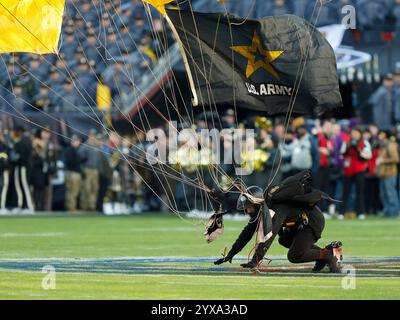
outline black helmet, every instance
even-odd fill
[[[246,210],[249,206],[254,205],[260,205],[258,204],[253,202],[248,196],[249,193],[252,197],[263,199],[263,189],[257,186],[252,186],[248,188],[247,187],[246,193],[242,193],[239,197],[237,203],[237,210],[240,211]]]

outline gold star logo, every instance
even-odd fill
[[[240,54],[248,59],[246,71],[246,77],[249,78],[260,68],[264,69],[275,77],[275,78],[280,79],[278,74],[271,64],[275,60],[285,51],[269,51],[264,49],[261,42],[260,37],[255,30],[251,46],[235,46],[229,47],[234,51]],[[263,58],[256,60],[257,55]]]

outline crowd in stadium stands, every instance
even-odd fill
[[[182,211],[205,208],[204,193],[181,181],[195,181],[200,171],[205,185],[216,188],[216,182],[209,172],[209,162],[213,146],[211,140],[203,140],[199,150],[196,146],[189,150],[187,145],[178,144],[178,150],[168,154],[168,164],[150,166],[144,152],[150,144],[142,131],[131,137],[121,137],[114,132],[107,134],[91,130],[88,137],[73,136],[69,139],[63,138],[48,129],[28,131],[17,126],[10,132],[0,130],[1,213],[58,210],[131,214],[139,212],[168,210],[172,207]],[[399,169],[400,113],[400,72],[385,77],[381,86],[372,94],[369,103],[375,118],[370,124],[363,124],[360,119],[341,120],[329,119],[321,120],[298,118],[293,119],[287,129],[280,118],[268,119],[262,116],[242,119],[237,125],[234,111],[229,109],[222,118],[223,128],[255,128],[255,138],[246,138],[246,144],[240,154],[245,161],[254,161],[254,173],[242,177],[245,184],[265,187],[271,177],[275,176],[274,183],[301,170],[312,169],[314,186],[344,202],[336,205],[321,203],[322,210],[328,215],[338,214],[339,218],[353,216],[362,219],[368,214],[380,214],[390,217],[398,217],[400,212],[400,173]],[[222,165],[220,171],[231,177],[235,174],[233,165]],[[208,127],[203,117],[199,117],[194,124],[197,130]],[[229,183],[224,175],[219,175],[218,187],[227,187]],[[255,151],[246,154],[247,146],[254,146]],[[201,162],[190,162],[197,157]],[[174,137],[168,135],[166,143]],[[178,129],[184,129],[183,121]],[[178,179],[172,179],[179,172]]]
[[[61,138],[49,129],[32,130],[17,126],[9,132],[2,127],[0,131],[0,213],[12,213],[59,210],[114,213],[131,213],[166,210],[178,206],[178,210],[204,209],[204,194],[182,182],[167,178],[171,188],[166,188],[161,172],[149,169],[143,152],[148,145],[143,134],[121,138],[117,134],[91,131],[88,137],[73,136]],[[60,55],[7,54],[0,55],[0,109],[4,112],[36,110],[51,111],[73,110],[77,107],[98,107],[102,109],[123,105],[144,72],[155,63],[169,39],[164,37],[162,24],[154,10],[151,29],[141,0],[79,1],[67,0]],[[361,219],[367,214],[382,214],[389,217],[399,217],[400,176],[399,172],[400,110],[400,73],[386,76],[382,84],[371,96],[368,102],[373,118],[370,125],[355,119],[349,121],[293,119],[287,131],[281,119],[244,119],[246,128],[256,128],[256,139],[247,142],[255,146],[256,152],[249,156],[256,163],[254,173],[243,178],[246,185],[259,185],[263,187],[277,170],[275,182],[302,169],[312,169],[315,186],[327,192],[344,203],[333,205],[322,203],[322,210],[329,215],[337,213],[339,217],[356,216]],[[340,0],[326,1],[319,14],[317,25],[339,24],[342,18],[341,7],[348,4],[356,6],[358,30],[366,30],[400,26],[400,0]],[[311,19],[320,2],[312,0],[270,0],[256,2],[253,7],[249,1],[225,1],[228,11],[244,16],[256,17],[293,13]],[[181,179],[194,180],[199,168],[188,162],[187,153],[177,150],[178,166],[172,169],[182,171]],[[231,109],[224,117],[225,127],[236,128],[235,117]],[[221,3],[210,0],[204,11],[221,8]],[[206,184],[215,187],[215,180],[203,170]],[[204,127],[204,119],[196,122],[198,128]],[[222,169],[232,175],[232,166]],[[219,176],[221,187],[228,182]],[[172,204],[168,201],[173,195],[176,203]]]
[[[251,17],[260,18],[265,16],[289,14],[293,14],[304,17],[319,26],[341,23],[344,16],[342,12],[342,8],[347,5],[353,5],[356,9],[357,21],[359,30],[376,30],[380,28],[387,29],[389,27],[400,27],[400,0],[342,0],[326,1],[304,0],[297,0],[293,1],[287,0],[245,1],[226,1],[225,5],[228,11],[243,17]],[[205,11],[216,10],[221,8],[215,1],[209,1],[209,5],[202,9]]]
[[[0,109],[10,112],[36,110],[52,111],[73,110],[78,107],[98,107],[103,110],[113,106],[119,109],[128,103],[129,95],[140,79],[142,74],[157,61],[157,57],[165,51],[165,44],[172,40],[163,31],[163,26],[156,11],[152,12],[152,28],[141,0],[83,1],[75,1],[67,0],[59,55],[10,54],[0,56]],[[400,0],[351,0],[323,1],[324,5],[319,12],[316,21],[316,11],[321,2],[313,0],[270,0],[253,2],[249,1],[228,1],[224,4],[228,11],[245,17],[249,16],[254,17],[292,13],[308,18],[313,23],[317,22],[317,26],[340,23],[343,17],[342,8],[346,4],[356,5],[358,29],[363,30],[400,26]],[[205,2],[202,11],[223,9],[222,4],[211,0]]]
[[[140,0],[87,1],[83,0],[77,1],[67,0],[60,43],[61,49],[59,55],[11,54],[4,54],[0,56],[0,109],[11,111],[32,111],[36,110],[53,111],[72,110],[79,107],[92,107],[107,108],[111,105],[118,106],[123,105],[123,99],[130,93],[142,74],[155,63],[164,39],[157,14],[152,21],[154,27],[150,27],[148,17]]]

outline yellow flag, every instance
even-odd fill
[[[107,86],[99,82],[97,85],[97,90],[96,99],[97,105],[99,110],[104,111],[106,111],[110,109],[112,104],[111,89]]]
[[[39,54],[58,53],[58,43],[61,31],[64,8],[64,0],[0,0],[0,53],[21,52],[29,52]]]
[[[152,5],[153,6],[163,14],[166,14],[165,7],[166,4],[170,3],[175,0],[142,0]]]

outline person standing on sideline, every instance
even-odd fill
[[[53,194],[53,190],[52,179],[56,175],[57,171],[58,147],[56,143],[52,138],[52,134],[49,127],[41,131],[41,139],[44,145],[45,165],[44,171],[45,175],[45,179],[44,200],[45,198],[44,207],[44,211],[52,211]]]
[[[46,180],[45,167],[45,147],[43,141],[37,138],[33,140],[32,145],[33,146],[32,151],[31,168],[29,176],[30,185],[32,189],[34,205],[37,211],[44,211],[45,195]]]
[[[332,164],[333,145],[331,137],[333,128],[332,124],[329,120],[325,120],[322,126],[321,131],[317,133],[318,140],[319,162],[319,166],[317,174],[316,183],[318,189],[326,193],[330,193],[330,184]],[[328,204],[326,201],[322,201],[320,207],[323,213],[328,214]]]
[[[13,165],[13,177],[16,194],[17,205],[14,209],[15,212],[20,212],[26,214],[34,214],[34,207],[28,181],[28,170],[30,170],[32,150],[32,142],[29,136],[25,134],[25,131],[23,127],[17,126],[12,130],[12,136],[13,146],[11,152],[11,161]]]
[[[379,142],[379,155],[376,161],[377,166],[376,169],[376,174],[380,180],[380,194],[385,216],[390,217],[395,217],[399,216],[400,207],[399,200],[396,188],[396,182],[398,170],[397,165],[399,162],[398,146],[396,142],[391,140],[388,133],[381,130],[378,136]]]
[[[97,137],[98,146],[100,150],[100,155],[99,178],[99,190],[97,199],[96,204],[96,212],[103,212],[103,207],[104,199],[107,193],[111,180],[113,174],[110,162],[111,152],[106,144],[106,141],[103,135],[99,134]]]
[[[81,206],[83,210],[92,211],[96,211],[96,206],[99,189],[99,169],[101,165],[101,153],[97,144],[96,131],[91,129],[87,142],[80,147],[79,152],[81,156],[85,161],[83,164],[83,173],[84,175],[83,186],[81,194]]]
[[[5,139],[3,130],[0,130],[0,182],[1,187],[0,196],[0,215],[9,213],[6,206],[6,201],[8,193],[9,188],[10,174],[10,170],[9,155],[10,149]]]
[[[368,141],[363,139],[361,129],[356,127],[351,129],[349,141],[343,143],[341,152],[344,159],[344,185],[342,197],[343,201],[339,215],[339,219],[343,219],[353,183],[356,187],[356,212],[359,219],[365,219],[365,203],[364,199],[365,177],[369,159],[371,159],[372,155],[371,147]]]
[[[305,124],[302,124],[296,128],[296,132],[297,136],[289,146],[291,150],[292,154],[291,161],[291,175],[296,174],[304,170],[312,168],[311,141],[310,136],[307,131],[307,128]]]
[[[81,189],[82,178],[82,174],[81,165],[86,160],[79,155],[79,150],[81,143],[79,136],[73,135],[70,146],[66,149],[65,156],[66,185],[65,207],[67,211],[73,212],[77,210],[77,203],[79,194]]]

